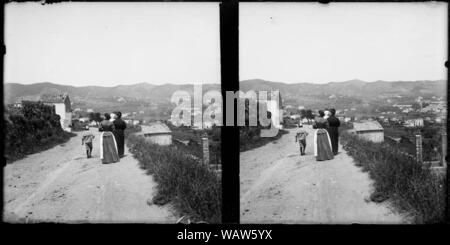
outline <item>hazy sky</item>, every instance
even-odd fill
[[[444,63],[447,59],[447,3],[332,3],[327,5],[315,3],[241,3],[239,12],[240,56],[240,80],[258,78],[267,80],[291,83],[296,82],[308,82],[319,83],[348,80],[356,78],[367,81],[384,80],[423,80],[446,79],[446,70]]]
[[[108,86],[146,82],[155,84],[172,83],[220,83],[220,47],[219,8],[218,3],[66,3],[43,5],[36,3],[8,3],[5,8],[5,38],[7,53],[5,57],[5,82],[17,82],[26,84],[46,81],[77,86],[88,85],[97,85]]]

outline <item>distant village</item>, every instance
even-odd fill
[[[442,151],[446,149],[446,134],[445,127],[447,112],[447,100],[443,97],[433,96],[426,99],[420,96],[409,100],[413,103],[400,103],[394,99],[386,99],[382,105],[375,107],[370,111],[362,109],[365,105],[358,107],[336,108],[336,114],[344,127],[350,127],[349,131],[368,141],[377,142],[382,142],[387,141],[401,147],[410,154],[416,154],[417,143],[423,141],[424,152],[429,160],[440,160],[444,154]],[[300,122],[308,125],[316,114],[318,109],[310,109],[303,106],[297,106],[291,104],[283,106],[283,114],[284,124],[296,122]],[[417,137],[421,138],[419,142]]]
[[[446,122],[447,106],[445,98],[434,96],[430,99],[424,99],[421,97],[417,97],[414,103],[404,104],[393,103],[389,98],[386,102],[391,102],[392,104],[388,106],[381,106],[375,109],[375,113],[366,113],[360,112],[358,108],[354,107],[346,108],[336,108],[336,114],[341,122],[357,122],[363,120],[370,120],[377,121],[383,125],[387,126],[400,125],[406,127],[420,127],[424,126],[424,122],[440,124]],[[304,106],[284,105],[285,112],[284,117],[288,117],[295,120],[300,118],[303,123],[307,123],[308,119],[299,112],[306,109]],[[296,114],[295,111],[299,111]]]
[[[336,114],[341,122],[348,123],[358,122],[367,120],[379,122],[384,127],[399,126],[412,128],[417,127],[423,127],[425,123],[432,124],[441,124],[446,122],[447,105],[444,97],[433,96],[427,99],[419,96],[409,103],[399,103],[393,98],[386,99],[383,106],[380,106],[370,113],[361,112],[361,109],[356,107],[342,108],[336,108]],[[70,126],[75,122],[97,127],[99,120],[94,117],[103,117],[98,112],[91,108],[72,108],[74,104],[67,93],[49,93],[36,97],[22,97],[17,99],[13,106],[20,107],[22,101],[41,101],[47,104],[51,104],[55,106],[55,112],[61,117],[61,124],[63,128],[69,130]],[[283,119],[287,118],[304,123],[308,123],[312,118],[308,118],[305,112],[308,108],[292,104],[288,104],[284,101],[280,101],[283,109]],[[135,125],[146,124],[153,119],[145,110],[137,110],[135,111],[122,111],[122,117],[125,122],[130,125]],[[170,111],[158,116],[158,120],[166,120],[170,123]],[[213,127],[213,123],[203,123],[202,127],[191,127],[198,130],[207,129]],[[203,112],[200,108],[192,108],[192,117],[197,116]],[[118,98],[117,101],[124,101],[124,98]],[[312,113],[316,113],[316,109],[312,108]],[[157,105],[152,106],[157,108]]]
[[[17,99],[15,103],[10,106],[18,108],[22,107],[22,101],[39,101],[45,104],[49,105],[53,105],[55,108],[55,113],[60,116],[61,127],[67,131],[71,131],[71,130],[75,123],[79,123],[83,125],[83,126],[87,125],[93,127],[98,126],[100,120],[103,115],[99,112],[94,111],[94,109],[88,108],[87,109],[77,108],[72,109],[74,103],[71,101],[69,93],[45,93],[39,96],[33,96],[21,97]],[[134,119],[139,115],[143,115],[145,111],[138,111],[134,112],[126,112],[122,114],[122,117],[125,122],[130,125],[137,125],[145,123],[145,120],[140,119]],[[96,119],[95,114],[97,117]]]

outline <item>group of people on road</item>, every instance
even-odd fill
[[[124,132],[126,128],[126,124],[121,118],[121,112],[117,111],[110,114],[105,112],[104,116],[104,120],[99,124],[99,131],[101,132],[99,148],[100,150],[100,158],[103,164],[118,162],[124,155],[125,136]],[[82,137],[82,145],[84,144],[86,147],[86,153],[88,158],[91,158],[92,149],[93,147],[92,142],[95,137],[90,131],[86,131]]]
[[[313,128],[317,130],[314,131],[314,155],[317,161],[331,160],[335,157],[333,156],[338,154],[338,146],[339,132],[338,128],[340,125],[340,121],[335,115],[336,112],[335,109],[327,109],[318,111],[318,116],[314,118]],[[300,155],[305,155],[306,143],[306,137],[309,133],[304,130],[299,130],[296,134],[296,142],[299,142],[300,150]]]

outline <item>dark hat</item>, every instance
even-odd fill
[[[319,110],[318,112],[321,117],[323,117],[325,115],[323,110]]]
[[[336,111],[334,108],[332,108],[329,110],[333,116],[335,115]]]

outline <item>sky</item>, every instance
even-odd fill
[[[446,79],[447,71],[444,64],[447,59],[447,3],[429,3],[333,3],[329,4],[309,3],[241,3],[239,7],[239,30],[240,80],[260,78],[265,80],[289,83],[307,82],[312,83],[322,83],[359,79],[370,82],[378,80],[393,81],[435,80]]]
[[[178,83],[220,83],[220,46],[219,7],[218,3],[76,3],[63,3],[42,5],[38,3],[8,3],[5,7],[5,35],[6,55],[4,59],[4,81],[26,84],[42,82],[50,82],[67,85],[82,86],[90,85],[109,86],[132,84],[146,82],[153,84]]]

